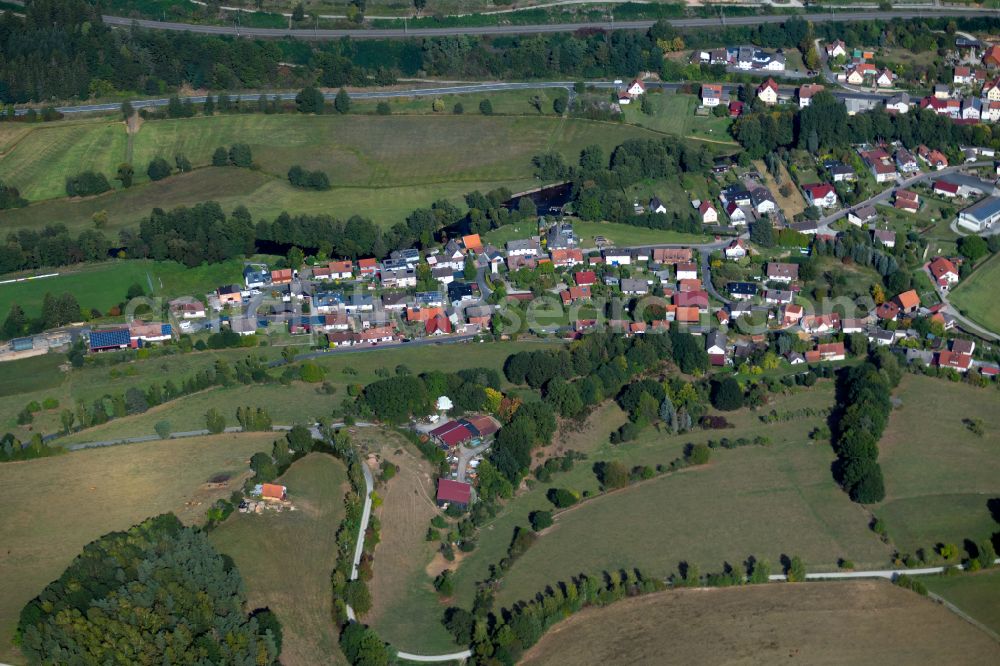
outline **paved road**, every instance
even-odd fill
[[[646,30],[656,22],[651,20],[567,23],[532,25],[509,25],[466,27],[367,29],[307,29],[261,28],[213,25],[202,25],[128,18],[104,15],[103,19],[106,24],[123,27],[136,26],[150,29],[193,32],[205,34],[276,38],[292,37],[313,40],[330,40],[348,37],[358,39],[374,39],[467,35],[538,34],[597,29],[602,30]],[[863,11],[801,15],[814,23],[950,16],[996,16],[996,11],[930,8],[926,10]],[[755,15],[724,18],[694,18],[670,20],[675,27],[721,27],[786,22],[791,15]]]
[[[438,96],[538,89],[567,89],[571,103],[575,95],[574,81],[539,81],[535,82],[490,82],[421,88],[389,90],[377,90],[349,93],[350,99],[361,100]],[[118,112],[122,106],[120,102],[60,106],[55,109],[64,114],[108,112]],[[253,91],[229,95],[235,101],[256,102],[262,94],[270,98],[277,97],[284,101],[294,100],[299,91]],[[842,100],[849,97],[873,100],[880,100],[893,93],[879,92],[855,92],[831,91],[834,97]],[[169,103],[169,98],[143,98],[129,101],[135,109],[149,107],[166,107]],[[698,86],[698,82],[648,82],[647,87],[676,92],[685,86]],[[621,85],[609,80],[587,81],[588,87],[612,89]],[[792,96],[798,86],[781,84],[778,89],[786,96]],[[193,103],[204,103],[205,95],[180,96],[180,100],[189,100]],[[739,85],[726,83],[722,86],[727,92],[735,93]],[[324,93],[325,100],[334,100],[336,93]],[[16,115],[27,113],[27,108],[17,108]]]
[[[945,175],[965,169],[993,165],[993,161],[979,161],[949,167],[936,171],[922,172],[909,178],[898,181],[888,189],[864,201],[860,202],[849,208],[843,208],[834,213],[820,219],[818,223],[818,232],[825,234],[837,233],[829,225],[846,216],[849,211],[857,208],[880,203],[887,203],[889,199],[897,190],[906,188],[926,180],[939,178]]]

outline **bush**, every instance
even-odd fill
[[[715,380],[712,382],[710,399],[714,407],[722,411],[732,411],[741,408],[744,402],[742,389],[736,379],[732,377],[727,377],[721,380]]]
[[[689,465],[699,465],[706,464],[710,461],[711,453],[709,448],[706,444],[701,443],[697,444],[690,444],[685,447],[685,459]]]
[[[90,171],[85,171],[66,179],[66,192],[69,197],[79,197],[90,196],[109,191],[111,187],[107,179],[103,174]]]
[[[551,488],[547,493],[547,499],[551,502],[558,508],[565,508],[571,506],[579,501],[579,494],[571,490],[560,488]]]
[[[153,181],[158,181],[168,177],[171,173],[171,168],[169,163],[162,157],[155,157],[149,164],[147,170],[148,177]]]
[[[382,101],[377,104],[376,108],[376,112],[378,115],[387,116],[391,114],[391,108],[389,103]]]
[[[493,115],[493,108],[491,103],[489,99],[483,99],[479,104],[479,109],[481,114],[486,115]]]
[[[543,511],[539,510],[533,512],[528,516],[531,523],[532,529],[538,532],[552,525],[553,523],[552,513],[549,511]]]
[[[166,439],[170,437],[171,431],[171,426],[170,422],[165,420],[161,420],[154,425],[154,429],[156,433],[161,439]]]

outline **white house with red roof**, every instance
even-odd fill
[[[944,257],[937,257],[928,264],[928,270],[936,284],[943,289],[948,289],[951,285],[956,284],[959,280],[959,273],[953,262]]]
[[[698,208],[702,223],[707,224],[718,224],[718,211],[711,202],[706,200],[701,203]]]
[[[777,103],[779,89],[777,83],[771,78],[769,78],[757,88],[757,97],[763,101],[766,105],[773,105]]]
[[[633,100],[646,93],[646,87],[642,81],[638,79],[634,79],[625,91]]]
[[[932,188],[935,194],[950,198],[958,197],[959,189],[959,184],[941,180],[937,180],[933,184]]]
[[[836,192],[832,185],[825,183],[803,184],[802,189],[809,204],[821,208],[828,208],[836,206],[838,201]]]
[[[729,259],[739,259],[745,257],[748,253],[746,244],[743,239],[735,239],[725,249],[725,256]]]

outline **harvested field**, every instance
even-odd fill
[[[522,663],[527,665],[682,664],[768,664],[779,663],[825,664],[878,663],[884,666],[921,663],[994,664],[1000,660],[1000,644],[932,601],[882,581],[793,584],[781,584],[721,589],[669,591],[618,603],[608,608],[587,610],[556,626],[528,653]]]

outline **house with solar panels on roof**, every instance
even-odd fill
[[[98,330],[91,331],[89,337],[89,350],[92,352],[115,351],[129,348],[131,345],[131,337],[129,327],[119,327],[114,329]]]

